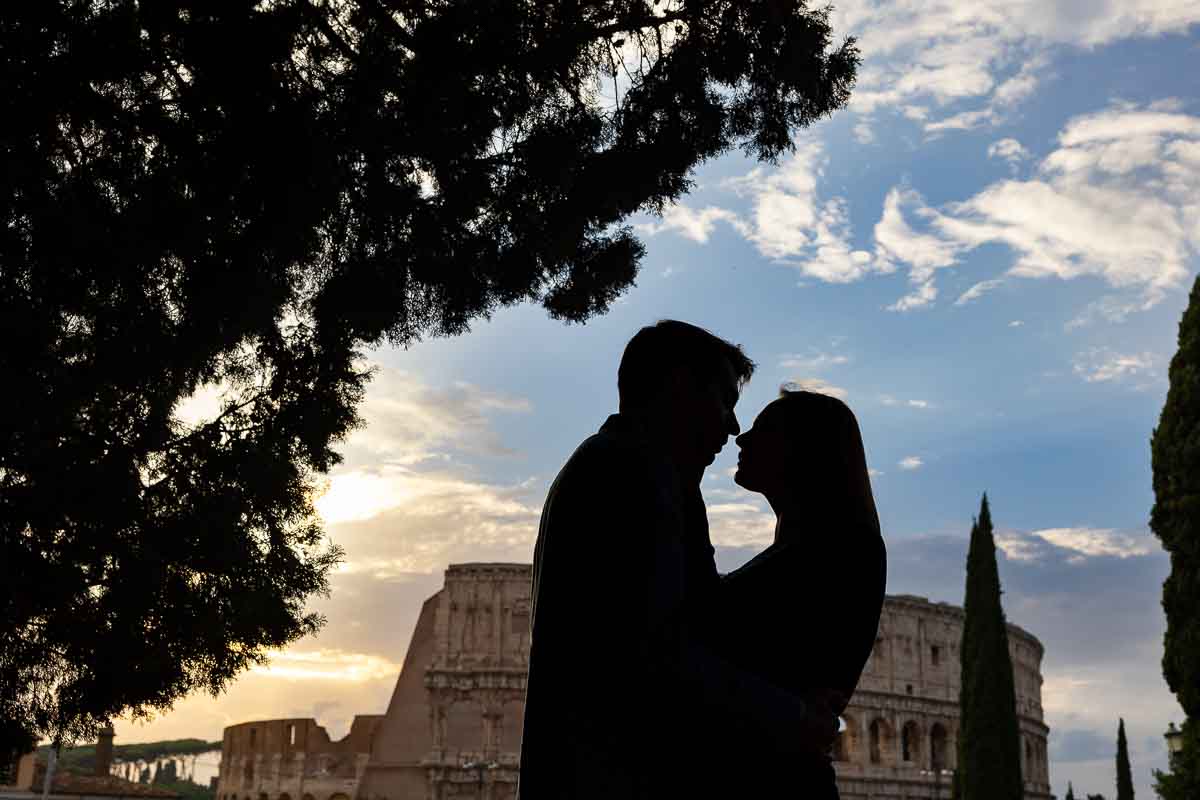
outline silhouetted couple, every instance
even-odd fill
[[[620,409],[574,452],[552,485],[542,513],[533,572],[533,626],[519,787],[520,800],[624,798],[838,798],[830,752],[838,722],[874,644],[884,592],[886,560],[857,421],[842,401],[810,392],[783,392],[742,435],[733,409],[755,366],[740,348],[686,322],[664,321],[641,330],[625,348],[618,374]],[[742,567],[722,577],[716,570],[700,479],[731,435],[741,449],[735,483],[764,495],[777,517],[774,542]]]

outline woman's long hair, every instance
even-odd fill
[[[785,419],[791,435],[804,440],[804,455],[821,464],[808,479],[814,479],[819,483],[810,494],[821,506],[812,510],[814,518],[824,521],[849,519],[865,530],[879,536],[880,525],[872,491],[861,432],[855,416],[846,404],[835,397],[798,389],[784,385],[777,401],[786,409]]]

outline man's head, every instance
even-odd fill
[[[621,413],[643,417],[656,429],[652,432],[666,444],[679,467],[698,476],[725,444],[729,436],[737,436],[739,429],[734,410],[741,388],[751,377],[755,365],[738,346],[722,339],[699,327],[675,320],[664,320],[640,330],[626,346],[618,372],[618,385]]]

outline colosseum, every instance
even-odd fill
[[[523,564],[452,564],[445,573],[443,588],[424,602],[386,714],[357,716],[345,738],[333,742],[313,719],[282,719],[242,723],[225,729],[216,800],[512,800],[515,796],[529,643],[531,566]],[[949,798],[956,751],[959,675],[958,647],[964,616],[961,608],[912,596],[887,596],[874,649],[857,690],[843,716],[844,726],[834,748],[840,793],[844,800],[933,800]],[[1041,643],[1028,632],[1010,624],[1009,641],[1015,676],[1026,800],[1050,800],[1046,728],[1041,703]]]

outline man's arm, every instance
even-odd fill
[[[777,686],[758,675],[722,658],[693,635],[686,623],[666,621],[653,639],[651,660],[659,674],[659,683],[672,694],[671,706],[690,709],[691,713],[711,722],[704,730],[681,731],[682,735],[695,737],[702,746],[713,747],[712,738],[735,742],[750,742],[781,757],[807,757],[828,752],[837,732],[837,714],[827,698],[819,693],[801,697]]]

